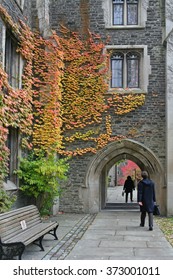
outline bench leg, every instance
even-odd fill
[[[44,250],[42,243],[42,242],[44,235],[42,236],[33,242],[33,244],[37,245],[38,246],[41,248],[41,251],[45,251]]]
[[[57,239],[58,241],[58,235],[57,237],[56,231],[59,225],[58,223],[57,225],[54,229],[50,230],[47,234],[50,234],[54,236],[56,241]]]

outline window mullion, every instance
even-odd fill
[[[125,0],[124,3],[123,13],[124,19],[123,17],[124,23],[124,25],[127,25],[127,1]]]
[[[124,54],[124,58],[123,73],[123,88],[126,88],[127,86],[127,62],[126,53]]]

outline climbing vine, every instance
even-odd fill
[[[107,95],[104,93],[108,92],[109,55],[104,53],[103,54],[104,44],[99,36],[89,33],[87,38],[83,40],[78,33],[71,32],[64,27],[61,31],[61,37],[58,37],[64,54],[64,72],[62,78],[62,111],[63,125],[62,129],[66,146],[70,143],[77,141],[84,142],[84,148],[68,149],[60,151],[67,155],[81,155],[90,152],[95,153],[110,142],[124,138],[122,135],[112,136],[111,117],[110,109],[114,109],[115,114],[119,115],[128,113],[142,105],[145,99],[145,94],[135,94],[128,91],[124,93],[112,92]],[[105,131],[102,133],[101,124],[105,123]],[[86,141],[90,143],[90,147],[85,145]],[[106,114],[106,118],[102,116]]]
[[[145,100],[145,94],[129,92],[130,93],[122,93],[124,94],[117,93],[113,93],[112,96],[107,99],[110,107],[114,108],[115,113],[118,115],[122,115],[130,112],[138,108],[138,107],[143,105]]]
[[[100,123],[102,120],[102,114],[107,108],[105,101],[105,93],[107,90],[107,83],[105,83],[105,79],[107,76],[107,57],[103,53],[104,44],[98,36],[91,34],[84,41],[78,34],[63,28],[61,32],[60,43],[62,47],[64,55],[64,64],[65,62],[64,74],[62,78],[62,83],[63,89],[62,96],[63,126],[63,130],[78,128],[83,128],[94,123]]]
[[[23,143],[30,145],[29,144],[24,137],[25,136],[27,137],[32,134],[32,79],[30,78],[30,74],[32,70],[32,51],[33,47],[32,40],[33,35],[29,28],[21,22],[19,24],[15,24],[4,8],[0,4],[0,12],[1,16],[4,21],[20,41],[20,45],[18,50],[26,61],[25,67],[25,71],[23,77],[23,89],[15,89],[10,85],[8,80],[8,76],[2,66],[0,68],[0,137],[0,171],[1,169],[0,179],[4,178],[8,172],[8,161],[9,151],[6,145],[7,141],[8,131],[8,127],[18,127],[23,137]]]
[[[0,67],[0,156],[1,180],[8,171],[8,161],[9,151],[6,145],[9,126],[18,127],[22,135],[22,145],[30,149],[32,147],[36,154],[41,150],[48,154],[54,152],[65,155],[81,155],[90,152],[95,153],[110,142],[121,139],[125,136],[119,135],[112,135],[112,123],[110,110],[114,109],[115,114],[120,115],[124,114],[136,109],[143,104],[145,98],[143,94],[125,93],[127,94],[113,93],[108,95],[104,94],[108,91],[108,63],[109,57],[103,52],[104,44],[99,36],[89,33],[87,38],[83,38],[79,34],[62,27],[59,35],[53,32],[51,38],[45,39],[40,35],[34,33],[21,21],[15,24],[4,8],[0,4],[0,13],[3,20],[16,36],[19,41],[18,51],[25,61],[21,89],[13,89],[8,82],[8,77],[3,68],[4,67]],[[70,143],[74,143],[73,148],[70,147]],[[79,149],[78,141],[81,147]]]
[[[53,36],[51,39],[47,40],[44,39],[38,35],[35,38],[35,46],[34,53],[33,70],[34,92],[34,99],[33,103],[34,109],[34,116],[33,139],[33,143],[35,150],[43,150],[47,153],[53,151],[59,152],[61,148],[62,143],[61,126],[62,128],[61,105],[62,94],[61,91],[61,80],[63,73],[63,53],[60,48],[58,38]]]

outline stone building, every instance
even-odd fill
[[[162,213],[173,216],[173,174],[172,170],[173,164],[173,113],[172,109],[173,97],[172,75],[173,61],[172,57],[173,43],[173,4],[171,0],[123,0],[42,0],[22,1],[1,0],[0,4],[4,6],[12,16],[24,18],[33,29],[39,29],[45,37],[51,29],[58,31],[61,23],[70,29],[85,34],[87,30],[100,35],[104,41],[107,37],[111,38],[104,51],[113,51],[110,60],[110,70],[112,70],[112,76],[107,94],[111,93],[113,89],[118,88],[123,92],[127,88],[132,88],[134,94],[145,93],[145,104],[134,111],[120,117],[112,114],[112,135],[125,135],[135,129],[136,135],[132,134],[124,140],[112,142],[99,151],[96,155],[88,154],[73,158],[70,163],[70,176],[60,201],[60,210],[67,212],[97,212],[104,208],[106,203],[106,178],[111,167],[117,162],[123,159],[128,159],[134,162],[143,170],[147,170],[150,176],[156,183],[157,200],[161,208]],[[7,29],[0,20],[0,32],[2,39],[0,44],[1,60],[4,61],[4,52]],[[12,139],[16,132],[11,132]]]

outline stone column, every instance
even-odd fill
[[[36,0],[36,5],[38,14],[39,28],[40,32],[42,33],[43,37],[47,37],[48,36],[50,31],[49,18],[49,0]]]
[[[167,214],[168,216],[173,215],[173,4],[172,0],[167,0],[169,1],[165,1],[166,5],[166,22],[165,35],[167,44],[166,63],[166,85],[167,83],[166,92],[166,114],[167,124],[166,131],[167,131],[166,135],[167,139],[166,138],[167,144]]]

